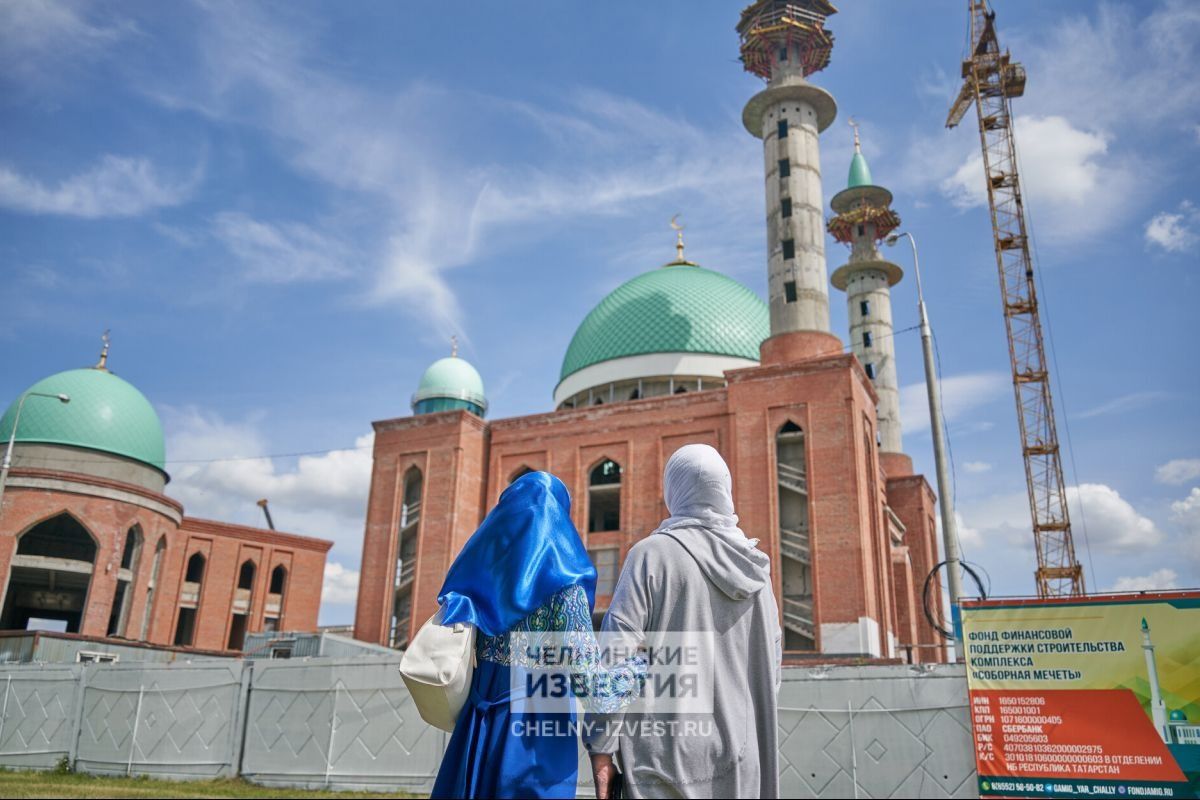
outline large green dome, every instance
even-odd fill
[[[428,367],[421,378],[417,391],[413,397],[414,412],[419,414],[464,408],[480,416],[485,413],[487,405],[483,382],[478,372],[470,363],[456,355],[437,360]]]
[[[587,316],[577,330],[564,357],[559,381],[593,364],[624,357],[656,353],[695,353],[738,357],[758,361],[760,343],[769,336],[769,312],[762,300],[749,289],[724,275],[686,263],[675,263],[635,277],[612,291]]]
[[[33,397],[24,402],[16,442],[57,444],[91,449],[131,458],[165,472],[165,449],[161,422],[147,398],[131,384],[104,369],[84,368],[57,373],[34,384],[27,391],[54,395],[67,394],[71,401],[65,404],[51,398]],[[6,441],[10,435],[20,396],[13,402],[0,420],[0,438]]]

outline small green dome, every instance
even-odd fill
[[[861,152],[856,151],[851,162],[848,179],[848,188],[854,188],[873,185],[870,170],[866,160]]]
[[[412,399],[414,413],[430,413],[458,408],[465,408],[480,416],[486,411],[487,405],[483,382],[478,372],[469,362],[455,355],[437,360],[427,368]]]
[[[760,343],[770,335],[769,313],[766,305],[755,293],[727,276],[693,265],[675,263],[637,276],[615,289],[589,313],[577,330],[564,357],[559,381],[593,364],[618,358],[654,353],[700,353],[740,357],[758,361]]]
[[[34,384],[26,391],[69,396],[70,402],[65,404],[51,398],[33,397],[24,402],[16,438],[17,442],[56,444],[90,449],[128,457],[165,472],[165,451],[162,427],[158,416],[145,396],[131,384],[104,369],[84,368],[57,373]],[[17,397],[0,420],[0,438],[8,440],[21,397]]]
[[[1169,721],[1187,722],[1187,718],[1184,712],[1181,710],[1176,709],[1171,711],[1169,715]]]

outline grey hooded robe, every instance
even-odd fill
[[[711,631],[715,633],[714,712],[709,736],[620,736],[622,715],[590,716],[584,742],[590,753],[610,753],[618,751],[629,797],[778,797],[777,705],[782,649],[778,611],[770,580],[768,556],[745,541],[738,543],[699,527],[682,527],[656,533],[634,545],[629,552],[602,629],[637,636],[648,631]],[[631,714],[626,722],[635,722],[639,715]]]

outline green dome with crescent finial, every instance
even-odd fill
[[[583,320],[570,343],[562,364],[560,380],[597,363],[632,356],[657,353],[688,353],[732,356],[758,361],[760,343],[770,335],[769,314],[766,304],[752,291],[729,277],[684,261],[678,261],[635,277],[613,290]]]
[[[104,452],[133,459],[165,472],[165,452],[163,431],[159,417],[145,396],[131,384],[101,367],[69,370],[52,375],[36,383],[14,400],[0,420],[0,437],[6,441],[11,433],[21,396],[27,393],[49,394],[53,397],[29,397],[23,405],[15,442],[65,445]],[[56,395],[67,395],[70,402],[64,403],[56,399]]]
[[[482,417],[486,411],[487,402],[482,379],[478,372],[470,363],[454,354],[436,361],[425,370],[412,401],[414,413],[421,414],[460,409],[464,409]]]

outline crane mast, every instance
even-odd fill
[[[1040,598],[1085,594],[1084,576],[1074,549],[1040,319],[1016,157],[1010,100],[1025,93],[1025,69],[1000,48],[987,0],[969,0],[971,51],[962,66],[963,85],[945,123],[951,129],[961,121],[973,103],[976,107],[996,255],[1037,558],[1036,583]]]

